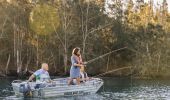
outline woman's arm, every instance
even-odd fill
[[[74,63],[74,66],[80,67],[84,67],[83,66],[82,64],[78,64]]]
[[[81,67],[84,66],[80,63],[80,59],[78,57],[74,56],[72,56],[71,61],[73,66]]]
[[[80,64],[86,65],[88,63],[84,61],[83,63],[82,56],[81,55],[79,56],[80,60]]]

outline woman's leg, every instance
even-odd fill
[[[80,78],[78,77],[77,79],[76,77],[77,85],[80,85]]]

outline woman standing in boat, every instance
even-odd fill
[[[71,78],[68,83],[71,84],[72,81],[73,83],[73,78],[74,80],[75,78],[78,85],[80,84],[80,68],[83,67],[84,67],[81,56],[80,50],[81,49],[77,47],[75,48],[74,48],[72,52],[71,61],[72,65],[70,71],[70,78]]]

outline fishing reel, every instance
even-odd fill
[[[83,62],[84,67],[88,66],[87,65],[87,62]]]

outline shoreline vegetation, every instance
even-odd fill
[[[122,71],[118,72],[116,72],[118,69],[122,69],[120,68],[116,69],[106,72],[102,73],[91,74],[87,74],[91,77],[101,77],[116,78],[125,78],[136,79],[140,79],[145,80],[145,79],[149,80],[154,79],[169,79],[169,75],[162,74],[160,75],[154,76],[148,75],[144,76],[140,76],[136,73],[137,74],[133,73],[129,73],[131,72],[124,74],[123,75]],[[10,72],[13,74],[7,74],[9,75],[1,74],[0,72],[0,78],[10,78],[12,77],[22,79],[27,79],[33,72],[34,71],[30,71],[26,73],[24,73],[19,75],[18,73],[13,73],[11,72],[15,72],[16,71],[12,71]],[[50,76],[53,77],[69,77],[69,73],[64,74],[62,73],[57,73],[59,74],[54,73],[50,73]],[[125,72],[130,71],[126,69]],[[113,72],[116,71],[114,72],[116,73],[111,73]],[[124,67],[127,68],[129,67]]]
[[[138,0],[134,2],[133,0],[128,0],[124,2],[121,0],[111,0],[111,2],[107,2],[104,0],[1,0],[0,3],[0,76],[4,77],[13,76],[25,76],[29,75],[36,70],[40,68],[42,62],[48,63],[50,75],[60,76],[69,75],[70,66],[71,64],[70,60],[72,49],[76,47],[81,47],[83,61],[87,61],[98,57],[109,52],[125,47],[127,48],[110,54],[87,65],[86,70],[89,75],[94,76],[114,70],[124,67],[128,67],[131,66],[131,68],[117,71],[104,75],[109,77],[120,76],[142,78],[166,78],[170,77],[170,44],[169,46],[170,38],[170,13],[168,10],[169,4],[168,6],[167,0],[163,0],[163,2],[154,6],[153,0],[149,0],[148,2],[144,2],[144,0]]]

